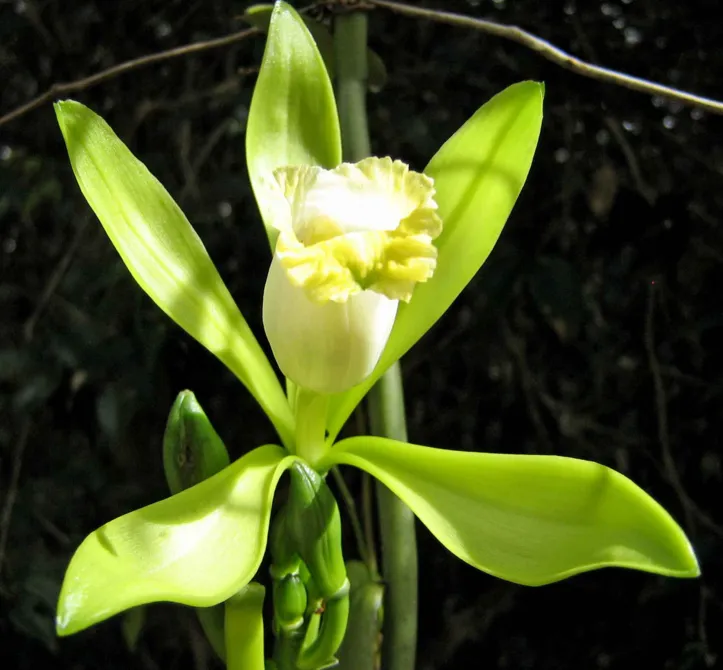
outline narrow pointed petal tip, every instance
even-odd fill
[[[696,578],[700,577],[702,573],[698,559],[694,549],[690,541],[681,528],[680,532],[682,536],[681,541],[681,568],[677,574],[671,574],[670,576],[685,578]]]

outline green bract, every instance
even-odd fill
[[[76,552],[67,570],[60,596],[57,615],[57,630],[60,635],[69,635],[131,607],[155,601],[170,601],[198,607],[208,607],[224,601],[236,593],[252,579],[264,555],[273,495],[280,476],[295,459],[279,447],[268,445],[254,450],[218,474],[167,499],[122,516],[100,528],[86,538]]]
[[[177,397],[170,412],[163,440],[163,458],[165,475],[171,494],[177,493],[215,475],[230,464],[230,459],[224,444],[216,432],[202,408],[191,391],[182,391]]]
[[[440,450],[371,436],[342,440],[329,453],[326,465],[339,464],[353,465],[375,476],[403,500],[448,550],[475,567],[507,580],[528,585],[547,584],[587,570],[613,566],[632,568],[674,577],[693,577],[699,574],[696,558],[685,535],[667,512],[629,479],[605,466],[584,460],[554,456],[489,454]]]
[[[290,441],[292,417],[278,381],[266,357],[233,300],[199,238],[180,209],[165,189],[114,133],[104,120],[80,103],[65,100],[55,105],[56,114],[66,143],[72,167],[82,191],[132,275],[143,289],[166,314],[216,356],[244,383],[272,421],[285,443]]]

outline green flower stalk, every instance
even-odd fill
[[[668,513],[630,479],[600,464],[572,458],[454,451],[369,436],[336,440],[345,421],[375,381],[437,321],[486,260],[500,234],[528,174],[541,128],[543,87],[535,82],[516,83],[485,104],[442,146],[421,174],[388,157],[342,165],[338,117],[328,72],[307,27],[290,6],[277,1],[271,16],[267,44],[249,115],[246,144],[249,175],[273,252],[263,300],[264,328],[287,384],[286,393],[198,237],[171,197],[101,118],[76,101],[56,103],[57,116],[80,187],[139,286],[177,323],[226,364],[255,397],[276,430],[279,443],[257,447],[229,465],[208,421],[181,398],[171,415],[164,449],[167,467],[177,467],[187,437],[207,444],[210,468],[188,480],[181,470],[168,480],[175,495],[109,522],[85,538],[70,562],[58,601],[58,634],[70,635],[130,608],[161,600],[199,607],[225,604],[225,654],[229,667],[262,667],[261,586],[252,583],[267,549],[273,498],[280,478],[291,468],[291,496],[272,525],[271,550],[279,637],[273,659],[279,669],[313,670],[333,661],[343,637],[349,611],[348,582],[341,549],[339,512],[323,478],[331,467],[344,465],[363,469],[400,497],[446,548],[471,565],[503,579],[526,585],[548,584],[588,570],[617,566],[677,577],[696,577],[700,568],[686,535]],[[369,602],[378,608],[378,592]]]

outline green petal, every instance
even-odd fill
[[[611,566],[631,568],[673,577],[698,577],[698,563],[687,537],[668,513],[639,487],[618,472],[594,462],[555,456],[509,455],[450,451],[408,444],[382,438],[360,437],[341,441],[329,452],[327,464],[351,464],[375,476],[401,498],[449,551],[475,567],[506,580],[527,585],[543,585],[586,571]]]
[[[180,209],[165,189],[114,133],[103,119],[77,101],[56,102],[55,110],[67,147],[72,167],[82,191],[129,270],[140,286],[168,316],[228,366],[252,393],[274,424],[284,442],[288,443],[293,433],[291,413],[276,375],[218,273],[201,241]]]
[[[278,232],[271,226],[278,206],[286,206],[276,184],[273,173],[276,168],[292,165],[315,165],[327,168],[336,167],[341,161],[341,143],[338,117],[331,82],[322,58],[312,37],[300,16],[285,2],[277,2],[272,13],[268,37],[260,71],[254,91],[248,118],[246,144],[248,170],[254,193],[272,245]]]
[[[170,601],[198,607],[209,607],[226,600],[249,582],[256,572],[265,552],[272,499],[279,478],[294,460],[279,447],[268,445],[254,450],[218,474],[170,498],[125,515],[101,527],[86,538],[75,553],[67,570],[59,599],[56,623],[58,635],[70,635],[131,607],[158,601]]]
[[[442,315],[480,268],[493,248],[520,192],[529,171],[541,128],[543,91],[542,85],[534,82],[523,82],[511,86],[490,100],[448,140],[431,160],[424,172],[435,180],[436,200],[444,228],[435,243],[438,249],[437,265],[434,277],[429,281],[416,287],[411,303],[401,305],[387,346],[373,374],[362,384],[335,398],[330,409],[329,430],[332,441],[356,405],[387,368],[404,354]]]

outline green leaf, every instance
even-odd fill
[[[425,173],[434,178],[440,215],[444,224],[443,232],[436,241],[438,252],[437,268],[431,280],[417,286],[410,304],[400,304],[393,331],[374,373],[360,385],[333,398],[329,421],[330,440],[334,439],[350,414],[368,390],[390,365],[401,357],[439,319],[484,263],[498,239],[529,172],[541,128],[543,85],[533,82],[522,82],[509,87],[481,107],[441,148],[426,167]]]
[[[250,106],[246,139],[247,165],[252,186],[272,247],[277,234],[272,225],[275,208],[286,205],[273,177],[273,169],[290,165],[316,165],[326,168],[336,167],[341,161],[341,141],[338,117],[331,82],[322,58],[311,34],[298,14],[285,2],[277,2],[273,9],[264,56]]]
[[[279,478],[295,459],[278,446],[267,445],[254,450],[214,476],[167,499],[115,519],[89,535],[75,553],[66,573],[60,596],[56,620],[57,633],[62,636],[77,632],[131,607],[159,601],[169,601],[199,607],[209,607],[226,600],[249,582],[256,572],[265,551],[272,500]]]
[[[488,454],[441,450],[381,438],[359,437],[341,441],[328,453],[326,467],[337,463],[358,467],[376,477],[404,501],[445,547],[464,561],[499,578],[526,585],[541,585],[557,581],[582,572],[610,566],[630,568],[674,577],[695,577],[699,575],[697,560],[685,534],[666,511],[628,478],[602,465],[587,461],[556,456]]]
[[[332,35],[328,27],[319,21],[307,16],[300,16],[313,38],[326,67],[328,74],[332,80],[335,76],[335,58]],[[370,49],[367,52],[368,69],[367,82],[369,90],[373,92],[379,92],[385,86],[388,76],[385,64],[377,53]],[[274,5],[265,3],[250,6],[245,10],[243,18],[252,26],[265,32],[269,30],[270,23]]]
[[[131,273],[141,287],[166,314],[216,356],[241,380],[257,400],[274,424],[284,443],[289,444],[293,434],[293,421],[289,407],[274,371],[223,282],[201,241],[180,209],[165,189],[114,133],[103,119],[81,104],[73,101],[55,103],[55,110],[67,147],[73,170],[83,193]]]

